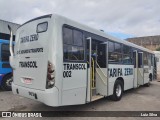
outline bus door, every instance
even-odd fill
[[[145,84],[144,83],[144,71],[143,58],[143,52],[138,52],[138,67],[137,74],[138,86],[141,85]]]
[[[107,45],[105,44],[100,44],[103,43],[93,38],[89,37],[87,41],[87,49],[88,53],[87,54],[88,72],[88,78],[87,97],[87,101],[93,101],[101,98],[107,95],[107,77],[106,60],[106,55]]]
[[[153,78],[154,80],[157,79],[157,59],[159,62],[158,58],[155,57],[155,55],[153,55]]]
[[[96,78],[97,82],[96,86],[97,94],[103,95],[105,96],[109,95],[107,94],[108,92],[108,85],[107,87],[108,83],[108,76],[107,78],[108,74],[108,68],[107,70],[108,66],[107,62],[108,64],[107,51],[108,51],[107,48],[107,43],[103,44],[105,43],[98,43],[97,48],[97,54],[96,69]]]
[[[156,72],[156,68],[154,62],[155,57],[152,53],[151,58],[151,62],[152,74],[152,80],[156,79],[155,72]]]
[[[138,55],[137,50],[133,52],[133,56],[134,68],[134,82],[133,85],[134,83],[134,88],[137,88],[138,86]]]
[[[149,55],[147,52],[144,52],[143,55],[143,62],[144,60],[143,64],[144,78],[143,84],[149,83],[149,78],[150,70],[151,66],[150,68],[150,63],[149,58],[150,60]]]

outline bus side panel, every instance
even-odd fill
[[[144,68],[138,68],[138,86],[145,84],[144,83]]]
[[[70,90],[63,90],[62,95],[62,105],[72,105],[81,104],[85,104],[86,102],[85,103],[86,93],[86,88],[82,87],[83,88],[74,88]]]
[[[97,78],[96,83],[96,93],[104,96],[107,96],[108,91],[107,90],[107,76],[108,78],[107,73],[108,73],[107,68],[100,68],[102,69],[96,68],[96,72],[97,70],[96,75],[96,80]]]
[[[87,74],[87,64],[85,63],[64,63],[63,77],[63,81],[62,96],[62,105],[68,105],[81,104],[85,104],[86,102],[86,90]],[[69,69],[74,65],[78,65],[77,69]]]
[[[134,66],[132,65],[123,65],[113,64],[109,64],[109,73],[108,71],[109,79],[109,87],[108,85],[109,89],[109,95],[112,95],[113,93],[114,86],[115,82],[119,77],[123,78],[124,82],[124,90],[130,89],[133,88],[133,78],[134,80],[133,74]]]
[[[144,66],[144,84],[148,83],[149,81],[149,66]]]
[[[137,88],[138,86],[138,78],[137,80],[138,76],[138,68],[134,68],[134,88]]]

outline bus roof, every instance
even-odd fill
[[[63,16],[62,16],[55,14],[50,14],[42,16],[41,16],[30,20],[26,22],[19,27],[21,27],[26,24],[32,21],[43,18],[49,17],[56,18],[58,20],[63,20],[66,24],[69,23],[70,23],[74,26],[72,27],[76,27],[83,30],[87,32],[89,32],[102,37],[109,39],[109,40],[124,44],[130,46],[134,48],[140,49],[140,50],[148,52],[154,54],[154,52],[148,49],[143,47],[127,41],[126,40],[122,40],[112,36],[106,33],[105,33],[102,31],[95,29],[83,24],[77,22]]]
[[[71,20],[70,19],[56,14],[52,14],[52,17],[56,17],[58,19],[64,19],[64,20],[66,23],[71,22],[72,22],[73,26],[74,28],[74,26],[79,28],[80,29],[81,29],[88,32],[101,36],[105,38],[107,38],[112,41],[119,42],[117,43],[122,43],[129,46],[139,49],[143,51],[144,51],[154,54],[153,51],[150,50],[141,46],[135,44],[127,41],[126,40],[122,40],[112,36],[106,33],[104,33],[104,32],[90,27],[86,25],[81,24],[75,21]]]

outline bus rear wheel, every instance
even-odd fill
[[[123,83],[119,80],[118,80],[115,82],[113,94],[111,97],[112,100],[117,101],[121,100],[121,99],[123,92]]]
[[[150,87],[150,83],[152,80],[152,74],[150,74],[149,77],[149,82],[144,85],[146,87]]]
[[[150,82],[149,82],[145,84],[146,87],[150,87]]]
[[[12,90],[11,86],[13,79],[13,78],[12,74],[10,74],[6,75],[3,79],[2,84],[2,89],[6,91],[11,91]]]

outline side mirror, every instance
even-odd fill
[[[13,33],[11,28],[8,24],[8,28],[10,32],[10,41],[9,48],[11,56],[9,58],[10,64],[13,70],[14,68],[15,70],[15,62],[13,50]]]
[[[13,45],[12,43],[13,41],[13,33],[11,28],[8,24],[8,28],[10,32],[10,41],[9,48],[11,56],[13,56],[13,47],[12,49]]]

